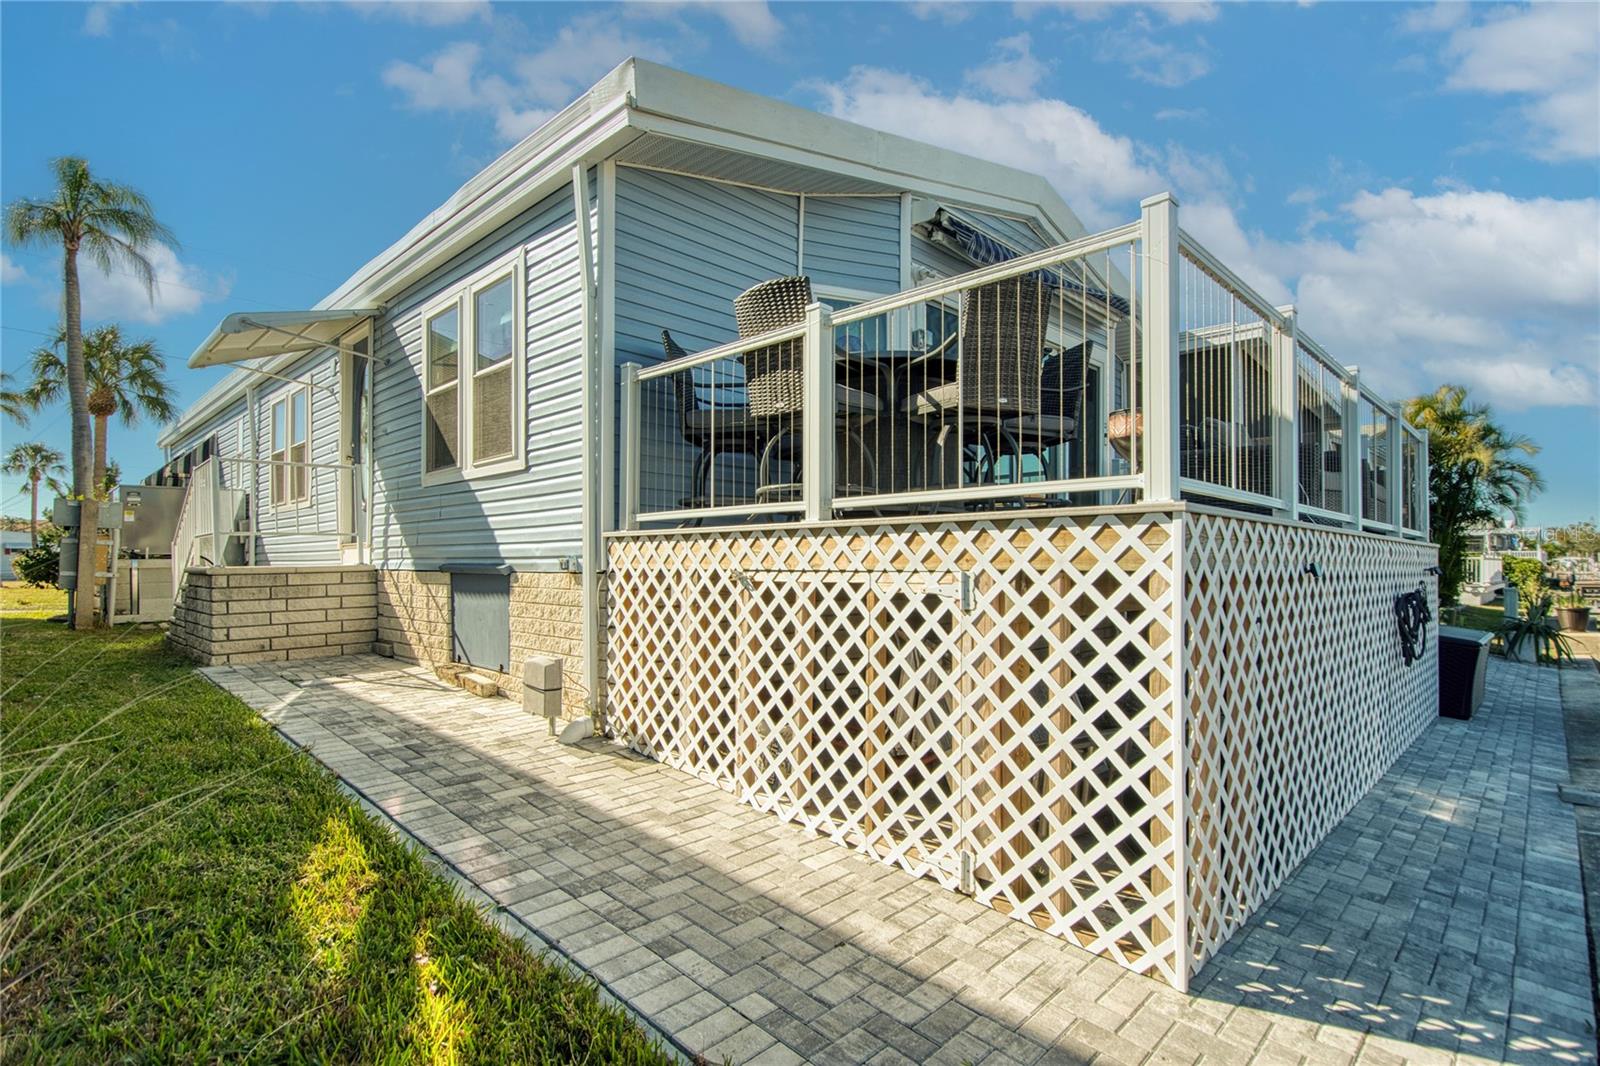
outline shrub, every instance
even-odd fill
[[[1539,559],[1516,557],[1505,557],[1503,561],[1503,574],[1508,583],[1517,589],[1520,609],[1525,613],[1533,604],[1546,596],[1546,587],[1543,574],[1543,564]]]
[[[64,534],[64,530],[51,526],[40,531],[38,546],[14,555],[11,568],[19,579],[35,587],[55,587],[59,577],[59,543]]]

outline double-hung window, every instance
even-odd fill
[[[504,261],[472,278],[446,301],[432,306],[424,316],[424,387],[423,468],[425,480],[457,469],[467,478],[521,468],[523,460],[522,397],[519,385],[523,378],[525,332],[521,257]]]
[[[424,474],[432,474],[452,469],[458,466],[459,422],[459,361],[461,328],[461,312],[458,300],[426,316],[424,323],[424,386],[425,390],[424,433]]]
[[[303,385],[294,388],[272,402],[271,439],[271,501],[274,506],[296,506],[307,501],[309,488],[308,447],[310,407],[310,388]]]

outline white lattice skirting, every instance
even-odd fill
[[[1431,547],[1233,516],[1136,510],[1114,513],[617,535],[608,542],[608,697],[612,727],[639,749],[736,794],[746,802],[1181,987],[1411,741],[1433,713],[1434,660],[1400,666],[1392,601],[1434,562]]]

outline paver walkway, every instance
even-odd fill
[[[1495,663],[1487,706],[1471,723],[1436,722],[1184,995],[945,891],[748,809],[718,789],[600,743],[561,747],[511,701],[475,699],[388,659],[365,657],[283,666],[209,668],[209,676],[259,709],[263,715],[684,1045],[733,1062],[1032,1062],[1431,1063],[1507,1058],[1519,1062],[1593,1062],[1596,1055],[1573,814],[1554,794],[1567,766],[1555,672]]]

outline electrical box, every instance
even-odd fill
[[[119,487],[117,504],[108,505],[119,509],[122,526],[122,546],[124,550],[148,557],[170,557],[187,488],[182,486],[157,486],[126,484]]]
[[[63,529],[76,529],[79,524],[80,502],[63,497],[58,497],[52,502],[51,523]],[[120,529],[123,522],[123,513],[116,501],[102,501],[98,511],[97,524],[100,529]]]

